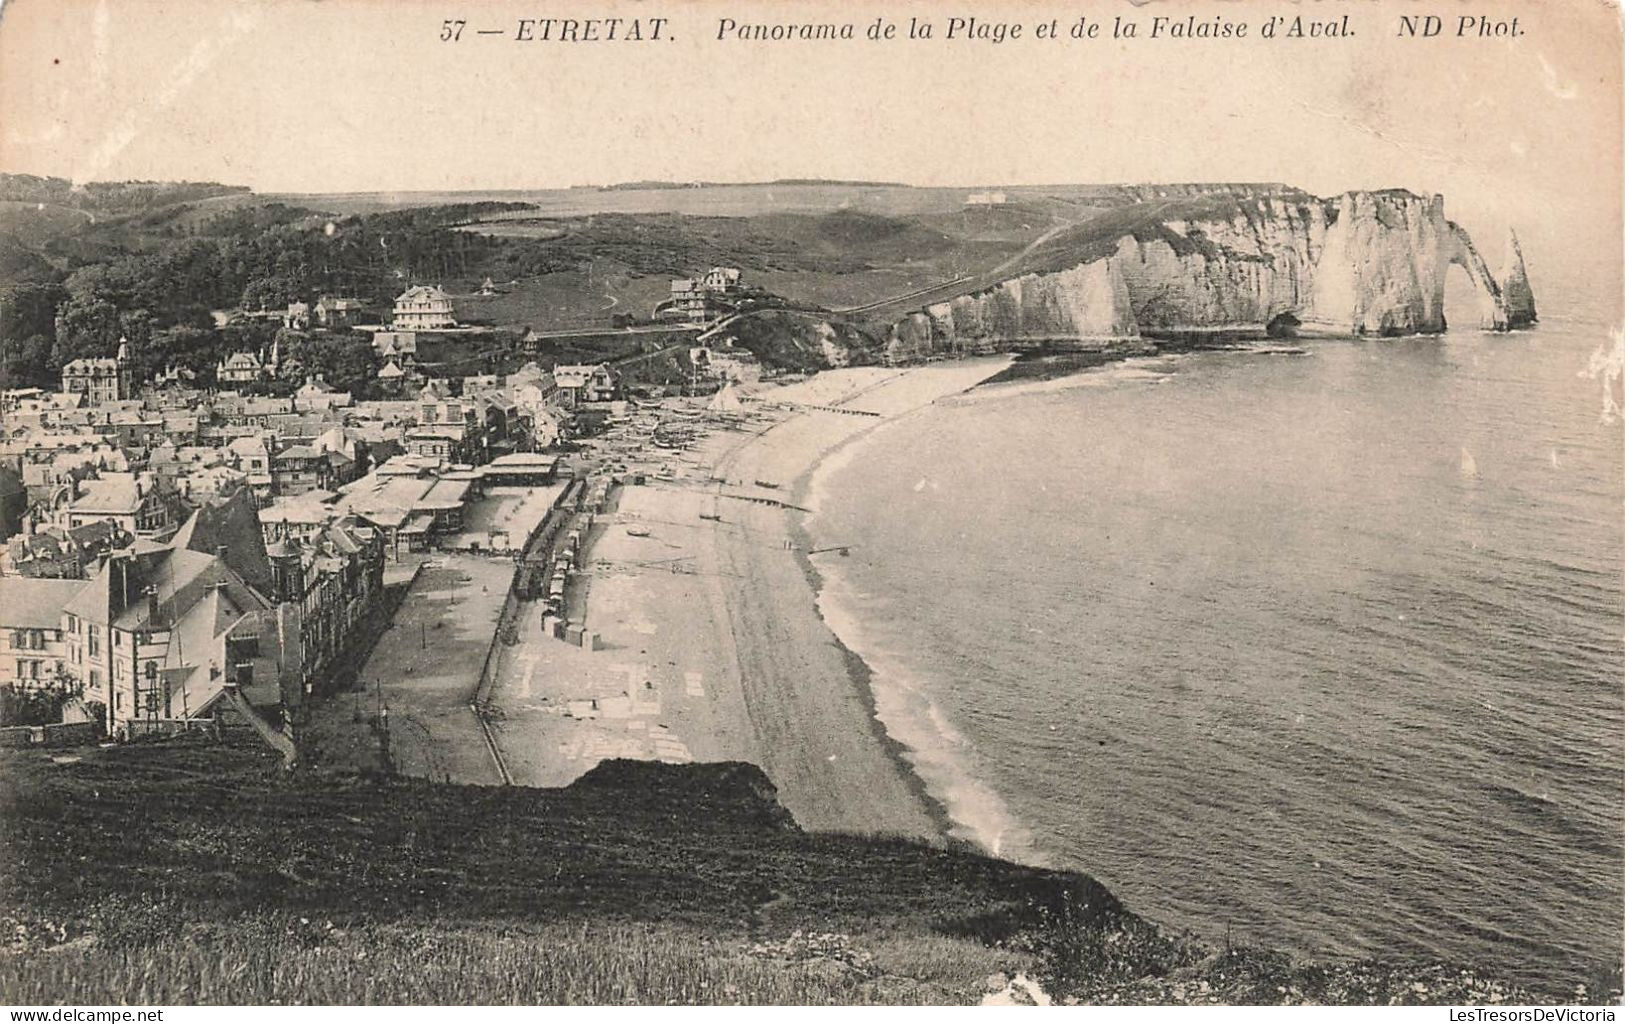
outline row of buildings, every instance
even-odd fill
[[[162,540],[181,525],[187,511],[246,487],[260,506],[314,492],[336,494],[396,456],[438,466],[476,468],[508,456],[543,451],[566,438],[578,421],[615,398],[618,383],[607,366],[560,366],[548,371],[533,363],[505,377],[486,375],[428,382],[396,398],[360,402],[315,378],[286,397],[255,396],[233,391],[206,392],[177,386],[149,390],[142,396],[84,404],[83,394],[22,389],[0,392],[0,526],[0,571],[47,578],[73,576],[123,538]]]
[[[264,398],[227,393],[159,394],[88,408],[11,394],[0,452],[0,471],[26,481],[24,527],[0,549],[0,686],[76,689],[114,735],[132,735],[246,707],[266,721],[294,722],[304,699],[330,679],[377,608],[386,563],[464,531],[470,511],[488,488],[551,482],[558,460],[536,450],[535,425],[549,422],[556,441],[570,403],[605,397],[612,378],[594,368],[564,374],[565,385],[534,364],[504,378],[486,376],[431,382],[408,399],[359,403],[315,389],[304,397]]]
[[[73,359],[61,369],[61,393],[81,396],[83,406],[122,401],[136,395],[134,368],[127,339],[121,339],[114,357]],[[389,329],[377,331],[387,337],[458,329],[452,298],[439,286],[421,285],[408,288],[394,300]],[[301,331],[316,327],[328,330],[345,330],[362,326],[370,317],[365,303],[357,298],[322,296],[314,303],[290,302],[284,311],[243,314],[249,319],[279,318],[285,327]],[[221,387],[241,387],[276,378],[281,360],[275,344],[269,350],[232,352],[216,364],[216,379]],[[411,358],[394,360],[393,376],[403,376],[415,359],[415,340]],[[229,317],[221,313],[222,322],[229,322]]]
[[[265,718],[291,723],[306,699],[334,670],[383,594],[384,548],[379,532],[354,517],[343,518],[301,539],[266,545],[252,497],[246,490],[193,510],[181,527],[162,543],[144,539],[108,552],[84,579],[0,575],[0,686],[71,686],[114,735],[127,735],[213,714],[240,698]]]

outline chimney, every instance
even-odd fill
[[[130,578],[131,557],[125,553],[111,553],[109,557],[110,599],[113,605],[109,610],[110,615],[115,617],[123,612],[131,603]]]
[[[218,545],[215,549],[215,554],[216,558],[223,562],[227,561],[229,547],[225,545]]]

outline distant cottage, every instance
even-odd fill
[[[612,372],[606,364],[558,365],[553,370],[554,383],[564,405],[573,406],[584,403],[609,401],[615,396],[616,382]]]
[[[382,361],[398,363],[402,366],[411,366],[417,362],[417,341],[416,334],[410,331],[378,331],[373,334],[373,343],[376,354]]]
[[[217,364],[216,373],[217,381],[223,385],[239,385],[255,383],[269,376],[266,365],[255,352],[237,352]]]
[[[325,296],[319,298],[314,308],[316,321],[322,326],[331,329],[348,328],[361,321],[365,315],[365,303],[356,298]]]
[[[437,286],[419,285],[408,289],[394,300],[392,324],[396,329],[419,330],[429,330],[453,328],[457,326],[450,297]]]
[[[655,307],[654,314],[657,318],[686,320],[692,322],[704,322],[732,311],[736,300],[744,291],[741,282],[741,272],[737,267],[712,267],[705,275],[696,279],[675,279],[671,281],[669,297]]]

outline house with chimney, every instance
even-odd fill
[[[373,346],[378,359],[387,364],[394,364],[403,375],[411,370],[417,363],[417,335],[415,331],[407,330],[390,330],[373,333]]]
[[[313,307],[315,319],[319,325],[330,330],[340,330],[349,328],[362,322],[366,317],[366,303],[358,298],[322,295]]]
[[[560,364],[553,369],[554,382],[563,405],[573,407],[584,403],[610,401],[616,393],[616,381],[613,373],[606,364],[586,365],[570,365]]]
[[[275,373],[274,364],[263,360],[258,353],[248,351],[240,351],[232,354],[217,364],[216,378],[221,387],[237,387],[254,384],[274,377]]]
[[[140,537],[156,537],[172,529],[177,523],[178,504],[175,495],[160,488],[151,473],[109,473],[79,482],[77,498],[66,507],[63,525],[71,529],[104,520]]]
[[[81,580],[96,572],[109,553],[129,547],[134,543],[135,536],[114,523],[103,520],[68,529],[46,528],[12,538],[7,548],[5,573],[34,578]]]
[[[0,577],[0,685],[26,686],[54,681],[65,673],[68,654],[62,615],[64,607],[79,592],[81,581],[70,579]]]
[[[121,337],[115,358],[82,358],[71,361],[62,368],[61,389],[64,393],[82,395],[84,404],[90,406],[131,398],[134,394],[133,366],[131,362],[127,340]]]
[[[67,669],[82,683],[84,700],[103,706],[108,734],[128,737],[142,726],[209,715],[223,698],[226,685],[236,685],[253,706],[273,707],[283,702],[284,652],[279,639],[287,633],[273,605],[231,568],[225,544],[210,555],[175,544],[116,553],[63,607],[62,627],[67,639]]]
[[[455,328],[457,324],[450,296],[438,286],[418,285],[407,289],[394,300],[391,326],[397,330],[433,330]]]
[[[723,316],[733,311],[745,293],[740,270],[733,267],[716,266],[697,278],[671,279],[668,297],[657,305],[653,312],[657,319],[672,319],[701,323]]]
[[[198,508],[166,544],[142,543],[112,554],[88,581],[61,581],[0,577],[0,623],[13,629],[1,638],[14,674],[52,671],[57,665],[82,686],[84,699],[103,707],[109,734],[127,738],[183,720],[214,716],[229,707],[263,721],[291,721],[326,672],[330,672],[382,592],[383,543],[377,532],[352,519],[333,523],[303,545],[267,550],[250,493],[241,489],[229,498]]]

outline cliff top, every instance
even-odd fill
[[[566,789],[482,788],[363,778],[281,774],[270,754],[243,741],[176,740],[54,756],[40,750],[0,754],[0,907],[16,954],[0,960],[0,989],[19,1002],[348,1002],[562,1002],[928,1002],[977,1000],[992,972],[1026,971],[1056,997],[1105,1002],[1483,1002],[1526,995],[1468,972],[1435,964],[1296,964],[1280,954],[1170,938],[1127,911],[1099,884],[1080,874],[1023,867],[965,849],[882,838],[804,833],[777,804],[767,778],[753,766],[608,762]],[[244,974],[227,968],[243,961],[264,966]]]

